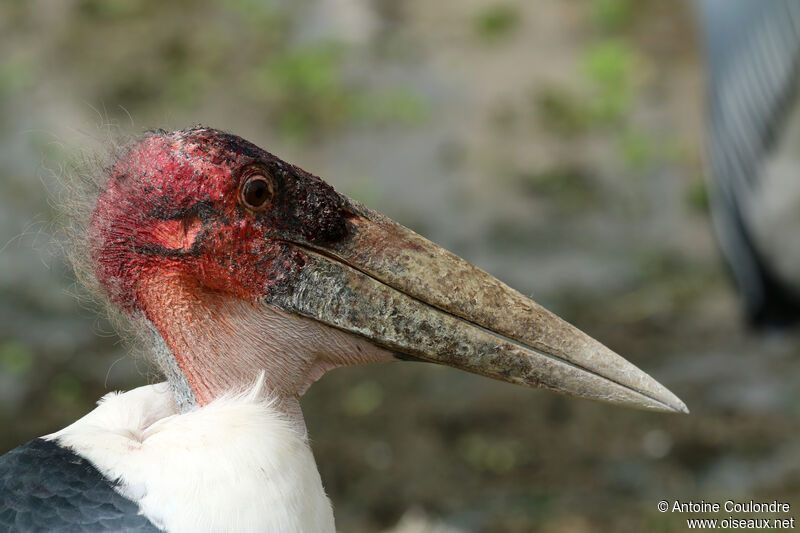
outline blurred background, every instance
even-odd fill
[[[455,2],[372,0],[216,0],[162,2],[154,0],[11,0],[0,3],[0,452],[63,426],[87,412],[104,392],[144,385],[150,373],[143,360],[129,356],[110,326],[81,300],[58,236],[58,197],[65,168],[81,151],[112,134],[135,134],[149,128],[179,129],[199,123],[234,132],[323,178],[344,193],[380,211],[487,270],[591,334],[657,378],[690,405],[691,416],[669,416],[626,410],[516,387],[448,369],[407,363],[335,371],[316,384],[302,400],[314,450],[341,532],[373,532],[421,522],[440,532],[684,532],[686,515],[657,512],[658,500],[775,499],[800,505],[800,337],[788,330],[757,333],[746,326],[741,303],[714,240],[705,183],[706,81],[697,7],[692,3],[647,0],[462,0]]]

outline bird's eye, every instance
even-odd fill
[[[274,192],[274,186],[272,178],[259,172],[248,177],[240,189],[240,197],[243,204],[248,208],[254,210],[262,210],[268,207]]]

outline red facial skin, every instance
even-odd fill
[[[298,274],[310,261],[302,246],[331,247],[346,240],[354,216],[350,202],[318,178],[283,161],[240,138],[211,129],[197,128],[173,133],[152,132],[130,147],[112,168],[91,216],[88,233],[92,267],[113,302],[130,314],[145,316],[159,333],[174,360],[159,360],[168,377],[175,380],[174,362],[184,378],[175,383],[176,395],[184,402],[206,405],[221,395],[250,386],[255,376],[262,373],[266,390],[279,401],[279,408],[302,427],[298,396],[325,371],[338,366],[392,360],[393,354],[366,341],[268,304],[270,292],[292,288]],[[266,193],[253,196],[247,183],[267,182]],[[252,199],[267,198],[262,206],[254,209]]]
[[[297,239],[317,243],[331,243],[343,239],[347,232],[343,207],[345,200],[320,179],[283,161],[239,137],[205,127],[170,133],[152,132],[127,150],[112,169],[91,218],[88,235],[95,274],[114,302],[128,312],[145,311],[140,292],[142,281],[166,274],[183,277],[204,290],[224,292],[249,301],[262,299],[276,283],[289,280],[305,263],[304,254],[285,242]],[[270,175],[274,180],[274,194],[263,210],[247,209],[240,197],[240,186],[253,174]]]

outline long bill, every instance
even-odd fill
[[[683,402],[651,377],[597,341],[492,276],[410,230],[352,200],[348,200],[348,237],[342,242],[323,246],[306,242],[290,243],[305,252],[309,262],[291,287],[272,296],[270,302],[285,309],[360,336],[397,353],[517,384],[542,388],[556,392],[630,407],[669,412],[689,412]]]

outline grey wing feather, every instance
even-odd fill
[[[741,290],[749,316],[755,322],[790,319],[792,315],[800,316],[800,298],[775,275],[770,259],[760,250],[748,217],[748,202],[762,184],[760,179],[767,154],[773,147],[795,102],[800,54],[800,2],[793,0],[703,0],[700,6],[700,22],[706,52],[710,122],[708,146],[713,179],[711,199],[714,221],[721,246]]]
[[[0,457],[0,532],[73,532],[78,533],[111,532],[160,532],[146,517],[140,515],[137,504],[119,494],[114,488],[114,482],[105,478],[93,465],[83,458],[53,442],[40,439],[35,439]]]

